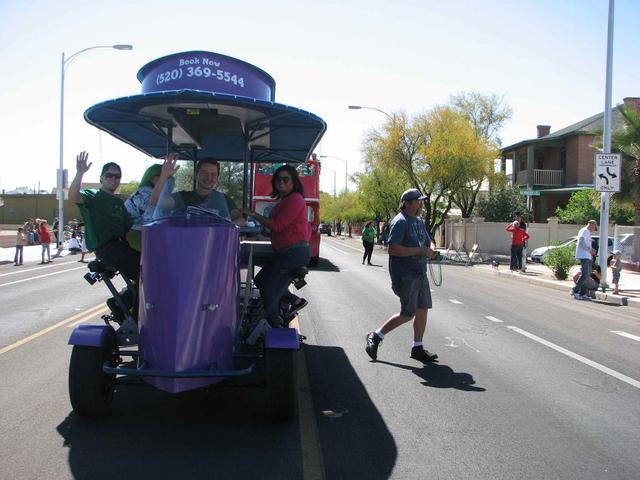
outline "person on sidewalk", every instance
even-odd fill
[[[619,285],[620,275],[622,270],[623,262],[621,258],[621,250],[615,250],[611,253],[613,254],[613,258],[610,265],[612,272],[612,283],[614,288],[612,293],[617,295],[619,292],[618,283]]]
[[[594,220],[589,220],[586,226],[580,229],[577,240],[575,252],[575,258],[580,261],[581,269],[581,275],[571,293],[576,300],[591,300],[591,297],[587,295],[587,283],[592,270],[593,256],[597,253],[592,246],[592,238],[591,233],[597,229],[597,222]]]
[[[520,211],[516,211],[514,214],[514,220],[518,222],[520,227],[526,232],[527,230],[527,225],[522,216]],[[525,241],[523,245],[523,249],[521,257],[522,259],[522,265],[521,272],[525,272],[527,267],[527,241]]]
[[[53,224],[52,228],[54,236],[56,243],[56,248],[60,248],[61,244],[59,234],[59,219],[56,217]]]
[[[435,361],[438,356],[424,349],[423,339],[426,328],[428,309],[432,308],[431,292],[427,274],[427,264],[426,259],[435,256],[435,251],[431,247],[431,239],[420,216],[423,200],[428,197],[422,196],[418,189],[408,189],[401,196],[401,211],[391,220],[388,239],[389,267],[393,292],[399,297],[401,306],[400,312],[392,316],[377,330],[369,333],[366,338],[366,352],[373,361],[377,360],[377,352],[379,345],[387,334],[399,326],[412,320],[414,336],[410,357],[425,363]]]
[[[512,233],[510,271],[522,271],[522,255],[525,242],[530,238],[524,229],[520,227],[520,222],[516,220],[511,224],[507,226],[505,230]]]
[[[376,232],[375,228],[372,221],[365,222],[364,228],[362,232],[362,240],[364,248],[364,253],[363,257],[362,264],[364,264],[366,259],[368,265],[372,265],[371,260],[372,255],[374,247]]]
[[[24,232],[24,227],[18,227],[16,237],[15,247],[16,249],[14,260],[14,265],[17,266],[23,265],[23,254],[24,246],[27,245],[27,238]]]
[[[114,266],[137,285],[140,271],[140,254],[130,247],[125,237],[132,225],[133,221],[126,209],[123,202],[115,193],[120,185],[121,170],[118,164],[111,162],[105,164],[102,169],[100,177],[101,188],[80,190],[83,175],[90,169],[91,163],[87,164],[88,152],[81,152],[76,159],[76,175],[69,189],[69,200],[77,204],[80,209],[86,231],[86,244],[88,249],[95,252],[97,258],[106,264]]]
[[[587,293],[597,290],[601,280],[601,269],[599,265],[596,264],[592,266],[593,269],[590,275],[585,284],[586,289]],[[574,284],[577,284],[582,274],[579,270],[573,277]]]
[[[46,220],[42,219],[38,225],[38,231],[41,244],[42,250],[41,254],[42,258],[41,264],[51,263],[50,249],[51,237],[50,233],[48,229],[48,225]],[[47,259],[45,262],[45,252]]]

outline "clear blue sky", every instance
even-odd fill
[[[526,1],[363,1],[218,1],[40,1],[16,2],[0,0],[0,36],[1,52],[0,99],[4,113],[0,120],[0,143],[4,156],[0,177],[0,189],[37,185],[50,190],[55,184],[59,144],[60,55],[63,51],[68,55],[88,46],[127,43],[135,45],[131,53],[107,49],[86,52],[71,63],[66,76],[65,123],[65,165],[73,176],[77,151],[87,150],[96,163],[85,180],[97,181],[100,163],[113,160],[123,165],[124,181],[137,179],[152,160],[85,123],[82,114],[86,108],[102,101],[141,92],[135,73],[146,63],[163,55],[188,50],[206,50],[240,58],[265,70],[277,80],[276,101],[316,113],[329,124],[318,153],[347,159],[351,173],[360,167],[362,137],[369,128],[380,126],[385,117],[375,111],[347,111],[347,104],[371,105],[389,112],[404,110],[413,114],[449,101],[449,96],[462,91],[503,94],[514,111],[513,120],[501,131],[504,145],[535,136],[536,124],[550,124],[554,131],[603,110],[608,0]],[[616,1],[613,85],[614,105],[627,96],[640,96],[640,36],[636,27],[640,12],[639,0]],[[327,158],[322,188],[333,190],[333,168],[338,174],[338,189],[344,183],[344,163]]]

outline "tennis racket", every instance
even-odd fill
[[[436,255],[432,258],[428,260],[428,265],[429,275],[432,281],[435,286],[440,287],[442,284],[443,279],[442,274],[442,269],[441,264],[443,256],[438,252],[436,252]]]

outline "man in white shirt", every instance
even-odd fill
[[[580,229],[576,245],[575,254],[575,258],[580,261],[581,269],[581,274],[580,278],[571,292],[575,299],[580,300],[592,300],[587,294],[587,283],[592,270],[593,257],[596,253],[592,246],[592,240],[591,233],[597,229],[597,224],[596,220],[589,220],[586,226]]]

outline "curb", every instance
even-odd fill
[[[474,270],[487,272],[494,275],[503,276],[525,283],[534,284],[558,290],[566,291],[571,288],[571,284],[563,284],[558,281],[535,277],[530,274],[524,273],[525,274],[518,273],[502,272],[485,267],[473,265]],[[596,291],[591,297],[597,300],[612,305],[627,306],[640,308],[640,299],[632,298],[620,295],[616,295],[609,293]]]

